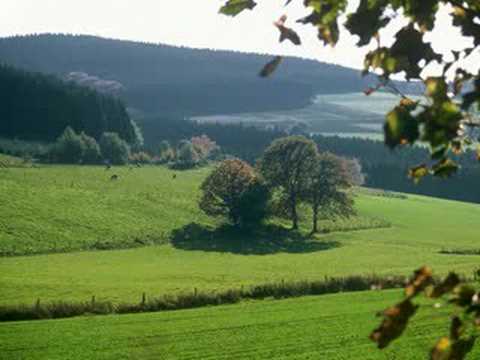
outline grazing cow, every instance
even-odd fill
[[[113,174],[115,175],[112,175],[110,179],[111,181],[115,181],[119,179],[119,176],[117,174]]]

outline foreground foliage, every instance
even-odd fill
[[[391,342],[401,336],[407,327],[411,319],[419,309],[419,305],[412,301],[424,292],[427,298],[437,301],[436,307],[452,305],[456,307],[452,312],[449,335],[441,337],[431,350],[430,355],[431,360],[462,360],[471,352],[479,335],[480,325],[480,293],[470,284],[461,280],[459,276],[452,272],[442,281],[435,284],[431,268],[423,267],[415,272],[414,276],[405,287],[405,296],[402,301],[384,311],[383,315],[384,319],[380,326],[373,331],[370,338],[377,343],[380,349],[386,348]]]
[[[325,44],[336,45],[340,36],[339,19],[346,14],[345,28],[351,34],[360,37],[357,46],[361,47],[376,43],[376,49],[369,52],[365,57],[364,74],[371,72],[378,75],[378,84],[365,90],[367,96],[383,87],[400,96],[399,104],[387,114],[384,128],[386,144],[392,148],[409,144],[414,144],[418,141],[426,143],[431,151],[431,164],[422,164],[411,169],[410,176],[417,180],[430,173],[442,177],[449,176],[458,169],[458,165],[450,157],[451,152],[458,153],[469,147],[473,138],[466,128],[477,128],[480,123],[473,110],[480,110],[480,69],[472,70],[465,67],[464,60],[469,58],[472,54],[477,54],[480,46],[480,3],[476,0],[459,1],[455,0],[427,1],[408,0],[404,1],[390,0],[361,0],[355,11],[347,14],[348,0],[304,0],[303,5],[312,13],[296,21],[305,25],[313,25],[318,31],[318,38]],[[459,29],[464,37],[472,39],[474,45],[467,45],[459,51],[454,51],[447,56],[435,52],[430,43],[426,42],[427,35],[434,29],[436,17],[441,8],[449,5],[453,26]],[[419,80],[423,82],[427,101],[421,102],[410,98],[404,94],[390,80],[390,76],[399,74],[404,75],[407,80]],[[235,16],[247,9],[253,10],[258,2],[251,0],[228,0],[219,11],[226,15]],[[383,31],[393,23],[394,18],[401,14],[409,20],[395,35],[395,40],[391,46],[382,45],[381,38]],[[283,15],[275,24],[280,33],[280,42],[287,40],[296,45],[301,45],[301,39],[293,29],[287,26],[287,16]],[[264,77],[270,76],[282,62],[282,57],[276,57],[273,61],[269,62],[259,74]],[[433,63],[441,64],[443,71],[439,76],[426,76],[423,70]],[[448,86],[449,76],[454,78],[453,87]],[[286,6],[293,2],[301,0],[287,0]],[[479,71],[478,75],[471,71]]]

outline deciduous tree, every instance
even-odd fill
[[[353,201],[349,195],[344,190],[352,185],[348,174],[345,170],[345,160],[329,153],[322,153],[317,156],[313,169],[310,175],[307,190],[304,195],[305,201],[311,204],[313,213],[312,226],[312,233],[318,233],[318,220],[320,213],[325,217],[348,216],[354,214]]]
[[[275,140],[266,150],[259,164],[260,171],[267,182],[271,187],[281,192],[282,196],[285,200],[288,214],[292,221],[292,228],[297,230],[299,220],[297,208],[302,198],[303,194],[307,191],[310,175],[315,167],[315,163],[318,153],[316,145],[313,141],[301,136],[291,136]]]
[[[83,132],[79,135],[83,143],[83,149],[84,149],[82,157],[83,163],[88,164],[95,164],[99,163],[102,157],[100,147],[96,140],[92,137],[89,136]]]
[[[122,165],[127,163],[129,159],[130,153],[130,148],[126,141],[122,140],[117,133],[111,133],[107,132],[102,135],[100,142],[101,151],[104,159],[109,161],[113,164],[118,165]]]
[[[62,134],[57,140],[53,148],[53,157],[55,161],[62,163],[73,164],[77,164],[81,162],[83,158],[85,148],[83,147],[85,146],[81,136],[75,133],[75,132],[71,127],[67,127]]]
[[[200,208],[209,216],[225,216],[234,226],[247,226],[252,224],[261,222],[266,216],[269,197],[269,192],[267,188],[251,166],[240,160],[234,159],[221,162],[210,174],[204,181],[201,186],[202,196],[199,203]]]

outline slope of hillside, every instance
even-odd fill
[[[56,78],[42,74],[28,72],[0,64],[0,96],[2,100],[0,104],[0,137],[47,141],[53,141],[69,126],[79,132],[83,131],[99,139],[102,133],[107,131],[116,132],[124,139],[130,142],[135,141],[135,132],[125,106],[121,101],[113,97],[100,94],[93,90],[70,83],[64,82]]]
[[[428,350],[437,338],[448,334],[448,316],[439,317],[439,311],[426,307],[420,309],[404,335],[385,350],[379,351],[367,337],[380,320],[374,314],[401,299],[400,291],[377,291],[373,292],[350,293],[276,301],[265,301],[226,306],[162,313],[98,317],[88,317],[50,321],[38,321],[0,324],[0,359],[81,359],[90,358],[113,359],[256,359],[319,359],[338,360],[351,359],[374,360],[401,359],[426,359]],[[467,359],[479,358],[478,346]]]
[[[115,302],[136,301],[144,291],[151,296],[189,291],[195,288],[202,290],[228,289],[281,280],[317,280],[329,276],[369,274],[406,274],[423,264],[432,265],[440,274],[452,269],[468,274],[478,266],[478,255],[446,255],[439,252],[443,249],[478,250],[478,238],[480,209],[478,205],[410,195],[406,198],[380,193],[361,193],[355,198],[360,217],[336,223],[322,222],[322,229],[331,231],[311,239],[306,236],[310,226],[309,216],[303,220],[301,232],[296,234],[281,228],[278,221],[252,234],[240,234],[236,231],[218,227],[219,223],[205,217],[197,207],[198,187],[208,170],[179,172],[174,180],[172,171],[158,167],[146,167],[138,169],[116,168],[108,172],[102,167],[47,166],[27,169],[0,169],[0,192],[3,197],[0,221],[0,251],[5,255],[30,254],[59,251],[98,250],[139,247],[127,250],[91,251],[21,257],[0,257],[0,304],[56,300],[88,300],[93,296]],[[115,183],[109,180],[113,172],[121,176]]]
[[[257,75],[260,69],[272,57],[268,56],[223,51],[201,50],[107,39],[87,36],[51,35],[4,38],[0,40],[0,61],[22,68],[65,76],[74,72],[119,83],[117,87],[125,87],[123,95],[130,105],[147,113],[174,113],[187,116],[192,115],[299,108],[307,105],[316,93],[360,92],[368,81],[361,78],[359,71],[309,60],[288,58],[275,76],[267,80],[260,79]]]

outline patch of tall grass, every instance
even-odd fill
[[[89,302],[61,302],[42,303],[39,298],[34,305],[23,305],[0,306],[0,322],[47,319],[67,318],[83,315],[97,315],[168,311],[237,303],[244,300],[282,299],[296,297],[358,291],[385,289],[400,288],[405,285],[407,278],[403,276],[393,276],[383,277],[373,275],[365,276],[333,277],[315,281],[276,282],[257,285],[247,288],[232,289],[219,292],[212,291],[208,292],[203,292],[196,289],[192,292],[175,295],[166,295],[156,298],[147,298],[146,294],[142,295],[140,303],[124,303],[114,304],[110,302],[97,302],[94,296]]]

